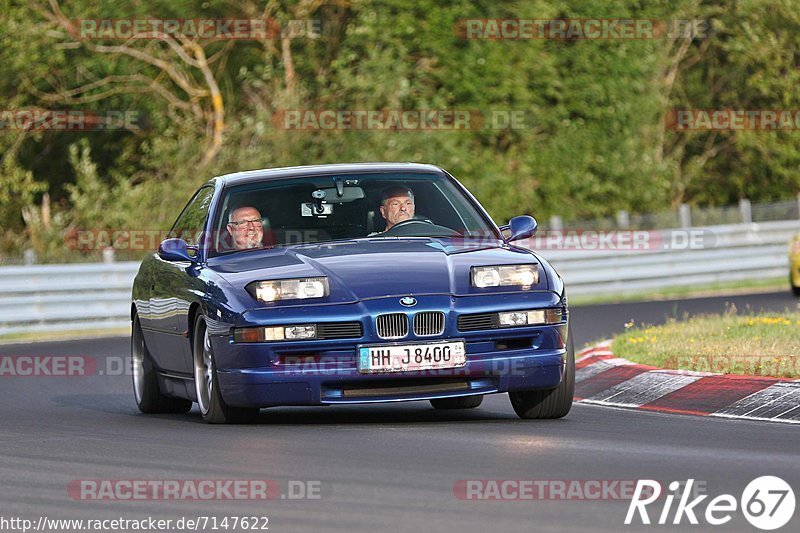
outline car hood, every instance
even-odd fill
[[[509,292],[509,288],[474,289],[470,284],[470,269],[473,266],[506,264],[541,263],[541,259],[527,249],[503,244],[499,241],[491,243],[452,242],[448,239],[416,238],[387,238],[337,242],[314,245],[301,245],[236,253],[211,259],[208,265],[234,287],[243,289],[250,282],[259,280],[327,276],[329,281],[330,296],[326,303],[341,303],[381,297],[432,294],[464,295],[497,292]],[[534,289],[545,290],[549,288],[545,269],[539,268],[539,283]]]

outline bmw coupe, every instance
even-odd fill
[[[252,420],[260,408],[428,400],[435,409],[478,408],[485,394],[508,393],[513,410],[524,419],[564,417],[570,410],[573,398],[575,366],[565,287],[559,275],[542,256],[522,245],[536,232],[536,220],[520,215],[499,228],[474,197],[449,172],[435,166],[405,163],[361,163],[282,168],[240,172],[214,178],[201,186],[182,211],[157,251],[143,261],[133,284],[131,353],[134,397],[142,413],[188,412],[196,402],[203,419],[213,424]]]

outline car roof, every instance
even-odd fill
[[[315,165],[273,168],[237,172],[215,177],[211,181],[222,181],[226,185],[238,185],[248,183],[280,179],[338,174],[361,173],[391,173],[395,172],[416,173],[435,173],[440,174],[444,172],[441,168],[428,164],[393,162],[375,162],[373,163],[350,163]]]

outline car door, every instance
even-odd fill
[[[188,342],[189,331],[188,314],[191,303],[196,300],[199,282],[193,264],[187,261],[167,261],[156,255],[152,273],[150,301],[151,328],[157,339],[157,353],[152,354],[161,369],[182,374],[192,374],[192,364]],[[168,238],[183,238],[189,247],[199,247],[214,194],[213,186],[206,186],[201,188],[183,210],[170,231]]]

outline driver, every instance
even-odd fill
[[[402,186],[395,186],[383,190],[380,210],[381,214],[386,221],[386,227],[384,231],[388,231],[395,225],[403,221],[414,219],[415,211],[414,194],[408,187]]]

